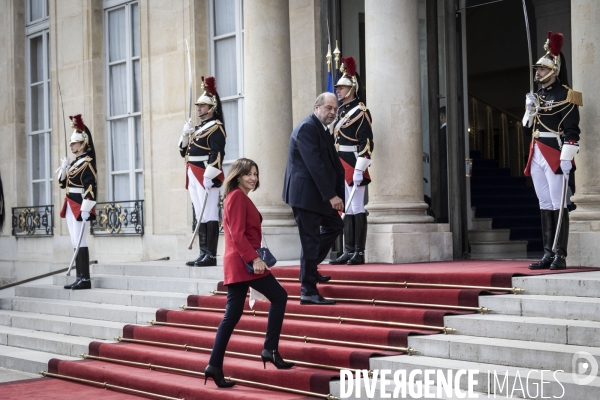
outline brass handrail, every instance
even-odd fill
[[[273,389],[293,393],[309,396],[322,398],[328,400],[339,400],[338,398],[330,394],[325,395],[323,394],[280,386],[268,384],[231,377],[225,377],[225,380],[257,387]],[[199,376],[205,376],[204,372],[200,372],[189,370],[163,366],[154,364],[143,363],[123,360],[104,357],[100,357],[81,354],[80,356],[85,359],[93,359],[103,361],[149,368],[150,369],[159,369],[176,372]],[[173,398],[163,397],[164,398],[179,400]]]
[[[168,400],[185,400],[185,398],[178,398],[166,396],[144,391],[138,390],[116,385],[109,384],[105,382],[100,382],[86,379],[51,373],[45,371],[41,371],[40,374],[45,377],[50,377],[94,385],[100,386],[104,389],[116,389],[124,391],[143,395]]]
[[[370,348],[383,350],[405,352],[410,355],[417,354],[418,351],[410,347],[399,347],[395,346],[379,345],[368,343],[353,342],[336,340],[293,335],[281,334],[280,337],[287,339],[300,340],[306,343],[312,342],[317,343],[323,343],[337,345],[346,345],[356,347]],[[147,321],[152,325],[169,326],[216,331],[218,327],[207,326],[164,322],[154,321]],[[236,333],[265,336],[265,332],[252,331],[250,330],[234,329],[235,334]]]
[[[391,305],[415,307],[431,308],[450,309],[479,312],[482,314],[488,313],[492,311],[491,309],[483,307],[476,307],[452,305],[447,305],[423,303],[415,303],[394,301],[370,299],[355,299],[341,298],[327,297],[330,299],[340,302],[346,302],[368,304],[372,304],[373,306],[380,305]],[[216,295],[227,295],[227,292],[213,290],[209,293]],[[288,299],[300,299],[300,296],[288,295]]]
[[[351,284],[374,285],[379,285],[400,286],[405,288],[414,287],[452,288],[453,289],[471,289],[493,291],[501,291],[510,292],[514,294],[520,294],[525,292],[525,289],[513,287],[513,288],[502,287],[484,286],[459,285],[451,284],[432,284],[428,283],[400,282],[370,281],[337,280],[332,279],[326,283],[329,284]],[[287,281],[298,282],[298,279],[294,278],[277,278],[278,281]]]
[[[445,333],[455,333],[456,329],[443,326],[436,326],[416,324],[405,323],[385,321],[353,318],[328,316],[309,314],[305,314],[287,313],[283,314],[287,317],[292,317],[310,319],[334,320],[339,322],[340,324],[344,322],[355,322],[399,327],[439,331]],[[225,312],[227,310],[223,309],[206,307],[195,307],[182,305],[184,306],[179,306],[184,310],[189,310]],[[268,311],[247,310],[243,310],[243,314],[250,314],[254,316],[265,315],[269,315]]]
[[[211,353],[213,348],[208,348],[186,345],[180,345],[161,342],[132,339],[118,337],[114,339],[120,342],[126,342],[146,344],[165,346],[184,349],[185,351],[192,350]],[[338,371],[343,370],[349,370],[353,371],[350,367],[341,367],[323,364],[313,363],[303,361],[288,359],[284,360],[307,367],[327,369]],[[229,351],[224,352],[228,355],[257,359],[261,359],[260,355]],[[369,372],[372,377],[372,372],[370,369]]]

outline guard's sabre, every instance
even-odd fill
[[[201,212],[199,218],[197,218],[197,221],[195,229],[188,248],[191,251],[193,247],[193,243],[198,233],[199,228],[205,209],[207,201],[209,190],[210,189],[205,189],[205,194],[204,198]]]
[[[68,158],[67,139],[67,135],[65,119],[64,106],[62,98],[62,92],[61,94],[60,84],[57,79],[57,82],[59,94],[61,104],[63,118],[65,145],[65,153],[67,158]]]
[[[70,273],[73,265],[77,256],[83,236],[85,231],[86,222],[87,221],[83,220],[81,229],[78,240],[76,249],[75,250],[71,261],[67,271],[67,276],[70,276]]]
[[[186,38],[185,42],[187,54],[188,69],[189,89],[189,96],[188,117],[188,121],[191,121],[192,115],[193,93],[192,88],[193,90],[192,78],[191,61],[189,48],[188,43]]]
[[[568,183],[569,175],[567,174],[563,174],[564,179],[563,180],[561,195],[561,199],[559,212],[559,216],[556,229],[556,232],[552,248],[552,252],[556,253],[557,250],[558,240],[561,228],[563,215],[566,201]]]
[[[354,184],[352,189],[348,200],[346,204],[345,211],[349,208],[355,193],[357,185],[355,184]],[[343,212],[341,216],[342,220],[343,220],[346,214],[346,212]]]
[[[532,67],[533,63],[531,46],[530,31],[528,20],[528,17],[526,5],[526,1],[522,0],[525,22],[527,37],[527,41],[529,54],[529,58],[530,84],[530,93],[534,94],[533,85],[533,69]]]

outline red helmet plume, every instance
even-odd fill
[[[85,125],[82,119],[82,118],[81,114],[78,114],[74,116],[69,116],[72,122],[70,126],[80,132],[85,132]]]

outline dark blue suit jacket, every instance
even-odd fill
[[[343,201],[345,196],[344,181],[344,170],[335,149],[333,138],[314,114],[312,114],[297,125],[291,135],[289,145],[283,192],[283,199],[288,205],[326,215],[330,214],[332,209],[330,199],[338,195]]]

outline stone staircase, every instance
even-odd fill
[[[406,370],[407,377],[412,370],[439,369],[456,372],[462,369],[478,369],[476,390],[481,398],[542,398],[532,392],[541,385],[540,370],[550,370],[543,376],[545,396],[567,399],[600,399],[600,378],[596,377],[589,385],[577,385],[572,371],[581,363],[573,358],[577,352],[586,352],[590,366],[600,360],[600,270],[590,272],[513,278],[513,286],[527,289],[523,295],[480,296],[479,305],[493,309],[491,314],[450,316],[445,318],[445,325],[457,329],[458,334],[419,336],[410,336],[408,345],[418,350],[419,355],[371,358],[370,369]],[[85,291],[65,291],[62,286],[73,279],[62,274],[54,276],[51,284],[28,284],[14,288],[14,296],[0,297],[0,367],[30,373],[46,370],[50,358],[78,359],[79,354],[87,353],[90,341],[110,341],[121,334],[125,324],[144,324],[153,319],[158,308],[176,308],[185,303],[188,294],[208,294],[222,278],[222,267],[188,268],[180,261],[162,261],[158,262],[101,264],[92,266],[93,289]],[[340,381],[331,381],[331,394],[340,395]],[[490,388],[496,388],[496,396],[488,396],[488,377],[491,381]],[[530,393],[518,390],[519,384],[527,385]],[[375,399],[382,398],[378,381]],[[460,388],[466,390],[466,378],[462,378]],[[453,399],[442,394],[433,398]],[[395,387],[392,380],[387,393]],[[505,392],[516,385],[517,391]]]
[[[445,325],[457,329],[458,334],[423,336],[409,336],[408,346],[418,349],[419,355],[371,358],[371,369],[407,370],[407,375],[413,370],[437,369],[457,371],[461,369],[479,369],[475,391],[480,393],[479,398],[551,398],[592,400],[600,398],[600,379],[597,368],[600,359],[600,271],[588,272],[513,278],[513,286],[526,289],[526,293],[517,295],[480,296],[478,305],[492,309],[491,314],[451,316],[445,317]],[[577,384],[591,372],[595,374],[592,381],[584,385]],[[540,390],[542,369],[546,371],[543,376],[543,397]],[[466,391],[466,379],[461,379],[461,388]]]
[[[92,341],[111,341],[122,334],[122,327],[127,324],[145,324],[150,320],[154,320],[156,310],[160,308],[177,308],[186,303],[188,294],[209,294],[209,290],[215,290],[223,275],[222,267],[191,268],[186,266],[184,261],[160,261],[152,262],[97,264],[91,266],[93,290],[78,291],[66,290],[62,287],[75,279],[64,274],[52,276],[52,284],[25,284],[14,288],[14,296],[7,296],[0,291],[0,367],[31,373],[47,370],[47,363],[51,358],[78,359],[80,354],[88,352],[88,344]]]

